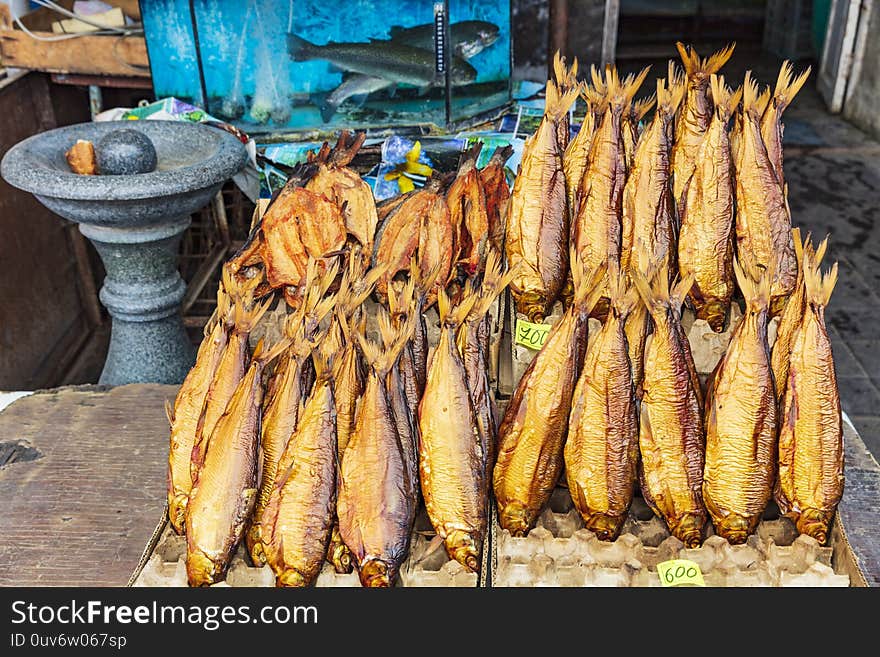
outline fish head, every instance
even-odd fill
[[[687,548],[695,548],[700,546],[702,542],[702,532],[705,519],[701,514],[687,513],[679,522],[675,527],[672,533],[680,540],[684,543]]]
[[[480,567],[480,549],[472,533],[459,530],[454,530],[446,536],[445,542],[447,551],[451,558],[463,565],[471,572],[478,572]]]
[[[392,587],[396,575],[388,565],[383,561],[376,559],[370,559],[362,564],[359,571],[359,576],[363,587]]]
[[[295,569],[291,568],[287,568],[276,576],[276,584],[280,587],[294,587],[299,588],[308,587],[310,583],[308,578]]]
[[[498,26],[488,22],[482,21],[473,21],[471,27],[467,34],[460,38],[458,33],[453,34],[453,41],[455,44],[456,54],[465,59],[469,59],[496,42],[500,36],[500,30]]]
[[[462,58],[458,57],[453,57],[451,73],[451,83],[456,86],[466,85],[474,82],[477,76],[477,72],[475,68]]]
[[[341,542],[333,546],[333,549],[329,556],[329,561],[333,564],[335,571],[339,574],[346,574],[351,572],[352,568],[352,564],[351,553],[345,544]]]
[[[831,519],[832,512],[824,511],[816,509],[806,508],[799,515],[796,523],[797,529],[800,533],[805,534],[813,538],[821,544],[819,545],[825,545],[828,539],[828,530]]]
[[[748,538],[750,528],[748,519],[739,514],[731,513],[726,516],[717,524],[716,529],[717,533],[728,541],[732,545],[744,544]]]
[[[532,516],[525,507],[518,503],[513,502],[506,505],[499,513],[499,522],[502,527],[510,532],[513,537],[523,537],[527,535],[532,525],[530,516]]]
[[[185,525],[185,517],[189,499],[189,496],[185,494],[176,494],[170,502],[168,512],[170,521],[172,525],[178,533],[182,533]]]
[[[219,581],[222,575],[222,568],[198,549],[187,551],[186,564],[189,586],[209,586]]]

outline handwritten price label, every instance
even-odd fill
[[[693,561],[687,560],[680,559],[676,560],[671,560],[660,563],[657,567],[662,586],[666,587],[683,586],[705,586],[704,580],[699,565]]]
[[[537,324],[517,319],[515,329],[515,342],[532,350],[540,350],[543,346],[552,327],[551,325]]]

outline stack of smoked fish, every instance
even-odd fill
[[[502,252],[509,192],[504,167],[513,149],[499,147],[481,170],[477,165],[481,143],[465,151],[456,174],[434,176],[424,187],[377,207],[370,189],[348,165],[364,139],[343,133],[332,150],[327,144],[296,169],[255,226],[245,246],[224,267],[216,311],[206,328],[196,361],[168,412],[171,423],[168,488],[169,517],[174,530],[187,536],[186,567],[190,586],[210,585],[223,579],[233,554],[243,543],[253,564],[271,566],[279,586],[313,585],[326,560],[340,573],[357,568],[363,586],[392,586],[408,553],[414,519],[422,499],[436,533],[450,556],[471,571],[479,571],[488,520],[490,483],[496,449],[497,417],[489,370],[490,309],[513,276],[504,270]],[[248,337],[267,310],[276,301],[286,308],[283,336],[275,345],[258,343],[251,354]],[[425,312],[436,304],[441,334],[430,359]],[[365,306],[373,295],[383,306]],[[379,330],[367,331],[370,318]]]
[[[560,300],[565,310],[520,380],[500,424],[493,486],[501,527],[520,537],[532,529],[562,474],[584,524],[603,540],[614,540],[621,531],[638,482],[643,498],[674,534],[690,548],[702,543],[708,520],[730,543],[742,543],[753,533],[771,496],[801,531],[824,543],[843,488],[840,402],[823,314],[836,280],[836,266],[826,275],[819,270],[826,243],[816,248],[792,229],[782,158],[782,114],[807,79],[809,69],[796,77],[785,61],[773,89],[761,90],[749,71],[741,88],[732,91],[718,72],[733,53],[732,45],[703,60],[690,48],[677,44],[685,71],[672,62],[650,99],[634,99],[649,71],[622,78],[611,65],[578,83],[576,69],[555,58],[555,80],[547,81],[545,114],[536,132],[525,142],[521,166],[511,194],[505,245],[507,261],[514,270],[510,290],[517,312],[531,321],[542,321]],[[681,320],[683,306],[718,333],[724,331],[737,288],[745,308],[724,355],[703,388]],[[577,95],[586,103],[586,113],[578,133],[569,142],[568,115]],[[778,336],[771,352],[767,324],[780,316]],[[603,323],[598,335],[587,337],[589,315]]]

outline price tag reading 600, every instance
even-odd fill
[[[515,342],[530,349],[537,350],[542,348],[552,327],[551,325],[537,324],[517,319],[515,329]]]
[[[678,559],[662,562],[657,565],[658,574],[660,578],[662,586],[666,587],[679,586],[705,586],[702,574],[698,564],[689,560]]]

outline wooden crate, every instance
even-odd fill
[[[4,66],[52,73],[94,75],[147,79],[151,77],[145,40],[142,35],[89,35],[61,40],[44,41],[39,39],[56,39],[59,35],[52,33],[52,23],[64,17],[46,8],[40,8],[21,17],[21,22],[36,38],[23,31],[11,18],[8,6],[0,4],[0,60]],[[62,0],[59,4],[67,8],[73,7],[73,0]]]

